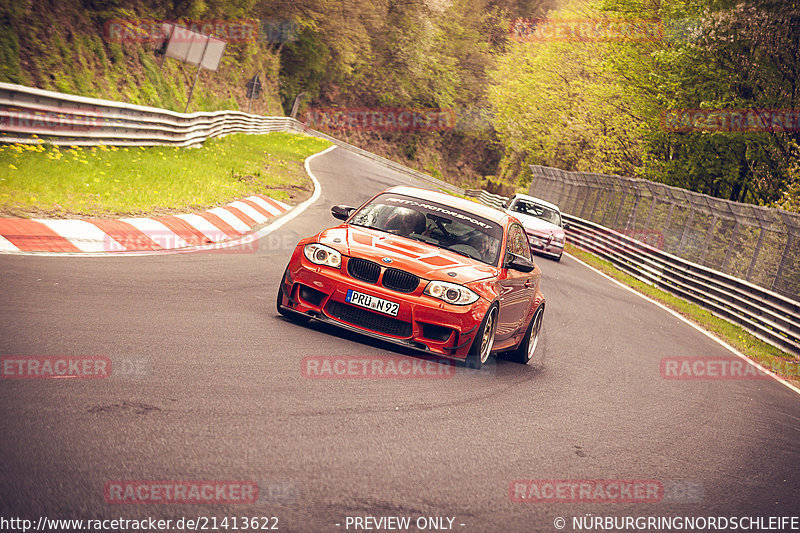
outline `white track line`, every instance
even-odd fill
[[[661,303],[641,293],[597,269],[579,259],[571,254],[565,252],[570,257],[579,263],[592,270],[626,290],[661,308],[718,343],[738,357],[776,380],[800,395],[800,389],[768,369],[759,364],[740,352],[734,347],[722,340],[692,321]]]

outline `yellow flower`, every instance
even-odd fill
[[[32,202],[36,202],[37,200],[37,198],[32,196],[31,198],[30,196],[30,201]]]
[[[9,164],[9,168],[15,170],[17,170],[17,167],[15,165],[11,164]]]

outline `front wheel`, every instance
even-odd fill
[[[479,327],[479,331],[474,340],[465,361],[466,367],[471,368],[478,369],[488,361],[494,342],[496,330],[498,312],[496,306],[492,306],[488,311]]]
[[[544,310],[544,306],[540,305],[535,312],[531,320],[523,340],[517,349],[509,353],[510,359],[521,364],[526,364],[533,359],[535,352],[541,333]]]

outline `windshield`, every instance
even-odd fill
[[[558,211],[532,201],[520,198],[515,201],[509,208],[509,210],[519,213],[539,218],[558,226],[561,227],[562,224],[560,215]]]
[[[364,206],[350,219],[350,224],[379,230],[434,245],[494,266],[497,265],[503,230],[500,225],[468,212],[440,204],[398,194],[386,193],[380,195]]]

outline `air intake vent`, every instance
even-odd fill
[[[413,331],[411,323],[339,302],[330,299],[325,308],[326,313],[330,316],[342,321],[365,329],[398,337],[410,337]]]

